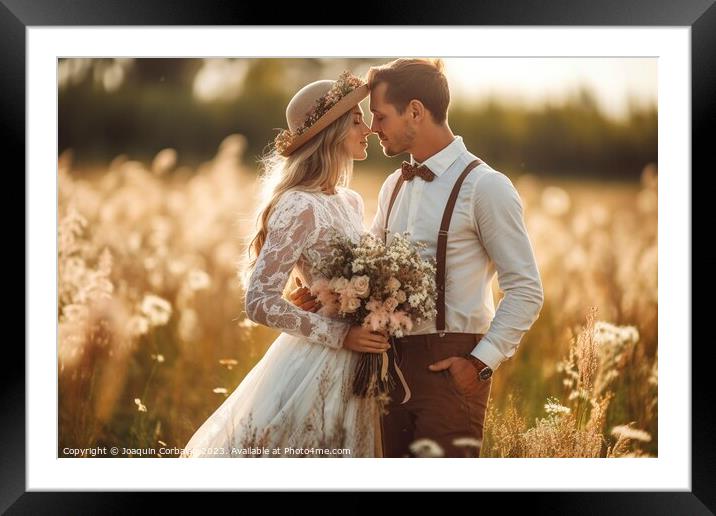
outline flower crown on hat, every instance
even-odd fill
[[[338,78],[328,92],[316,100],[314,105],[308,113],[302,125],[293,132],[289,129],[282,130],[276,137],[274,142],[276,150],[281,154],[292,143],[294,139],[304,133],[312,126],[328,111],[344,97],[359,87],[366,83],[346,70]]]

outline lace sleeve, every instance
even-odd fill
[[[357,214],[359,215],[359,218],[362,222],[364,219],[364,202],[362,196],[357,192],[351,189],[347,189],[350,195],[351,201],[350,201]]]
[[[257,258],[256,264],[249,280],[245,298],[247,316],[254,322],[278,329],[293,335],[307,338],[311,342],[337,349],[342,347],[343,341],[350,328],[350,323],[333,319],[301,309],[284,299],[282,295],[291,272],[305,248],[315,242],[318,235],[315,208],[310,199],[301,192],[289,192],[280,199],[268,221],[268,230],[265,242]]]

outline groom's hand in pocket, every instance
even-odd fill
[[[368,328],[360,326],[352,326],[345,338],[343,344],[343,348],[358,352],[371,353],[382,353],[391,348],[387,337],[384,333],[374,332]]]
[[[457,356],[452,356],[431,364],[428,367],[429,370],[435,372],[447,370],[460,390],[464,392],[470,392],[479,388],[480,382],[476,373],[475,368],[471,362],[465,358]]]
[[[308,287],[303,286],[299,278],[296,279],[297,288],[288,294],[289,301],[300,308],[307,311],[314,312],[318,311],[321,307],[320,302],[318,302],[316,296],[312,295]]]

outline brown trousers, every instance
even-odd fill
[[[436,443],[439,448],[427,448],[444,457],[480,457],[484,423],[492,379],[477,382],[471,392],[466,392],[455,381],[450,370],[430,371],[427,365],[452,356],[465,356],[473,350],[481,338],[482,334],[447,333],[442,337],[436,334],[410,336],[400,339],[392,339],[392,348],[388,354],[390,358],[390,370],[396,380],[395,385],[389,395],[391,399],[385,407],[387,412],[381,416],[381,435],[384,457],[406,457],[425,456],[425,451],[411,452],[411,443],[420,448],[418,440],[427,439]],[[398,364],[410,391],[410,399],[402,405],[406,392],[394,371],[394,360]]]

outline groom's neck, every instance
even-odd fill
[[[449,145],[454,139],[454,135],[447,124],[441,125],[434,125],[432,124],[424,128],[424,130],[415,138],[413,147],[409,150],[415,161],[420,164]]]

